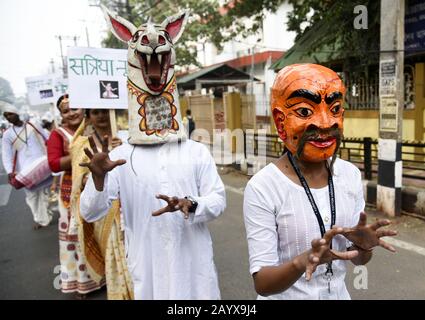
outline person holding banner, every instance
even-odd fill
[[[114,200],[109,212],[104,218],[92,223],[85,222],[80,216],[80,195],[85,186],[89,172],[87,168],[78,165],[82,162],[89,161],[83,149],[90,148],[102,149],[102,136],[107,135],[112,138],[111,125],[109,115],[109,110],[99,109],[87,109],[86,114],[86,124],[82,124],[76,134],[71,147],[73,179],[73,187],[71,201],[72,210],[78,218],[79,232],[79,239],[82,251],[87,261],[87,268],[93,280],[100,281],[104,276],[106,280],[108,300],[128,300],[133,299],[133,289],[131,277],[128,271],[125,255],[124,237],[120,200]],[[108,149],[110,150],[122,144],[121,139],[113,138],[108,141]]]
[[[25,187],[26,201],[31,210],[35,224],[34,230],[50,225],[52,217],[48,209],[49,185],[51,174],[47,164],[45,142],[47,139],[47,133],[38,125],[34,124],[29,121],[24,122],[20,119],[17,108],[11,104],[1,101],[1,107],[4,117],[13,125],[4,132],[2,143],[2,158],[4,167],[8,175],[9,183],[17,189]]]
[[[84,113],[83,109],[69,109],[69,96],[66,94],[59,98],[56,105],[63,119],[62,126],[53,130],[47,143],[49,164],[52,171],[56,173],[60,173],[59,194],[59,221],[58,225],[59,231],[59,254],[61,266],[61,286],[62,292],[67,293],[75,292],[77,300],[85,298],[85,294],[99,289],[101,285],[89,277],[84,257],[81,253],[78,235],[78,228],[75,218],[75,214],[71,211],[71,207],[70,203],[72,186],[72,175],[71,156],[69,150],[74,135],[82,122],[84,117]]]

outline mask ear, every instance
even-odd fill
[[[277,108],[274,108],[272,112],[276,128],[278,132],[279,137],[284,141],[287,137],[286,130],[284,129],[284,125],[283,123],[285,119],[285,116],[283,112]]]
[[[117,15],[112,13],[103,5],[101,5],[105,18],[110,29],[115,36],[120,40],[124,42],[128,42],[132,37],[132,35],[138,30],[132,23],[121,17]]]
[[[172,40],[174,44],[178,41],[184,30],[187,20],[189,14],[189,10],[185,10],[175,15],[167,18],[162,22],[162,26],[166,29]]]

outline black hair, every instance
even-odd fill
[[[68,99],[69,97],[69,95],[67,94],[65,94],[61,96],[57,101],[56,106],[59,111],[62,111],[60,110],[60,106],[61,102],[65,99]]]
[[[186,115],[191,115],[191,110],[189,109],[186,110]]]
[[[93,109],[85,109],[85,116],[88,118],[90,118],[90,112],[93,110],[99,110],[108,111],[108,109],[103,109],[95,108]]]

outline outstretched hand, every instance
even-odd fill
[[[330,247],[333,237],[339,234],[343,234],[343,228],[338,227],[334,227],[325,233],[322,239],[316,239],[311,242],[312,249],[307,252],[307,258],[305,276],[307,281],[310,280],[318,265],[330,262],[334,260],[350,260],[354,258],[358,255],[358,251],[354,250],[353,251],[341,252],[331,249]]]
[[[163,214],[167,212],[173,212],[179,210],[183,212],[185,220],[186,219],[188,219],[189,215],[189,210],[192,205],[192,202],[184,198],[179,198],[175,196],[173,197],[169,197],[165,195],[160,194],[155,196],[157,199],[161,199],[167,202],[166,206],[152,213],[152,216],[158,216]]]
[[[84,148],[84,152],[90,160],[89,162],[81,163],[80,162],[80,166],[89,168],[92,173],[93,179],[95,186],[98,191],[102,191],[103,189],[104,178],[107,172],[111,171],[116,167],[122,165],[126,163],[126,161],[122,159],[121,160],[113,161],[109,158],[108,151],[108,137],[109,136],[105,135],[103,140],[100,141],[102,146],[101,152],[99,152],[92,136],[88,138],[90,146],[92,150],[91,152],[89,148]]]
[[[366,213],[362,212],[360,216],[358,224],[353,228],[344,228],[344,233],[342,234],[356,246],[361,249],[366,250],[370,250],[376,246],[380,246],[392,252],[395,252],[395,248],[379,238],[383,237],[388,236],[393,236],[397,235],[397,231],[386,229],[381,229],[382,227],[387,226],[391,224],[390,220],[384,219],[378,219],[375,223],[371,224],[367,224],[367,217]]]

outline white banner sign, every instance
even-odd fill
[[[33,106],[51,103],[56,103],[59,97],[65,93],[66,93],[68,84],[66,79],[64,79],[61,75],[55,74],[47,74],[47,75],[32,77],[25,78],[29,103]]]
[[[121,49],[93,48],[71,47],[68,50],[68,70],[70,107],[75,108],[81,108],[122,109],[128,109],[127,84],[127,50]]]

